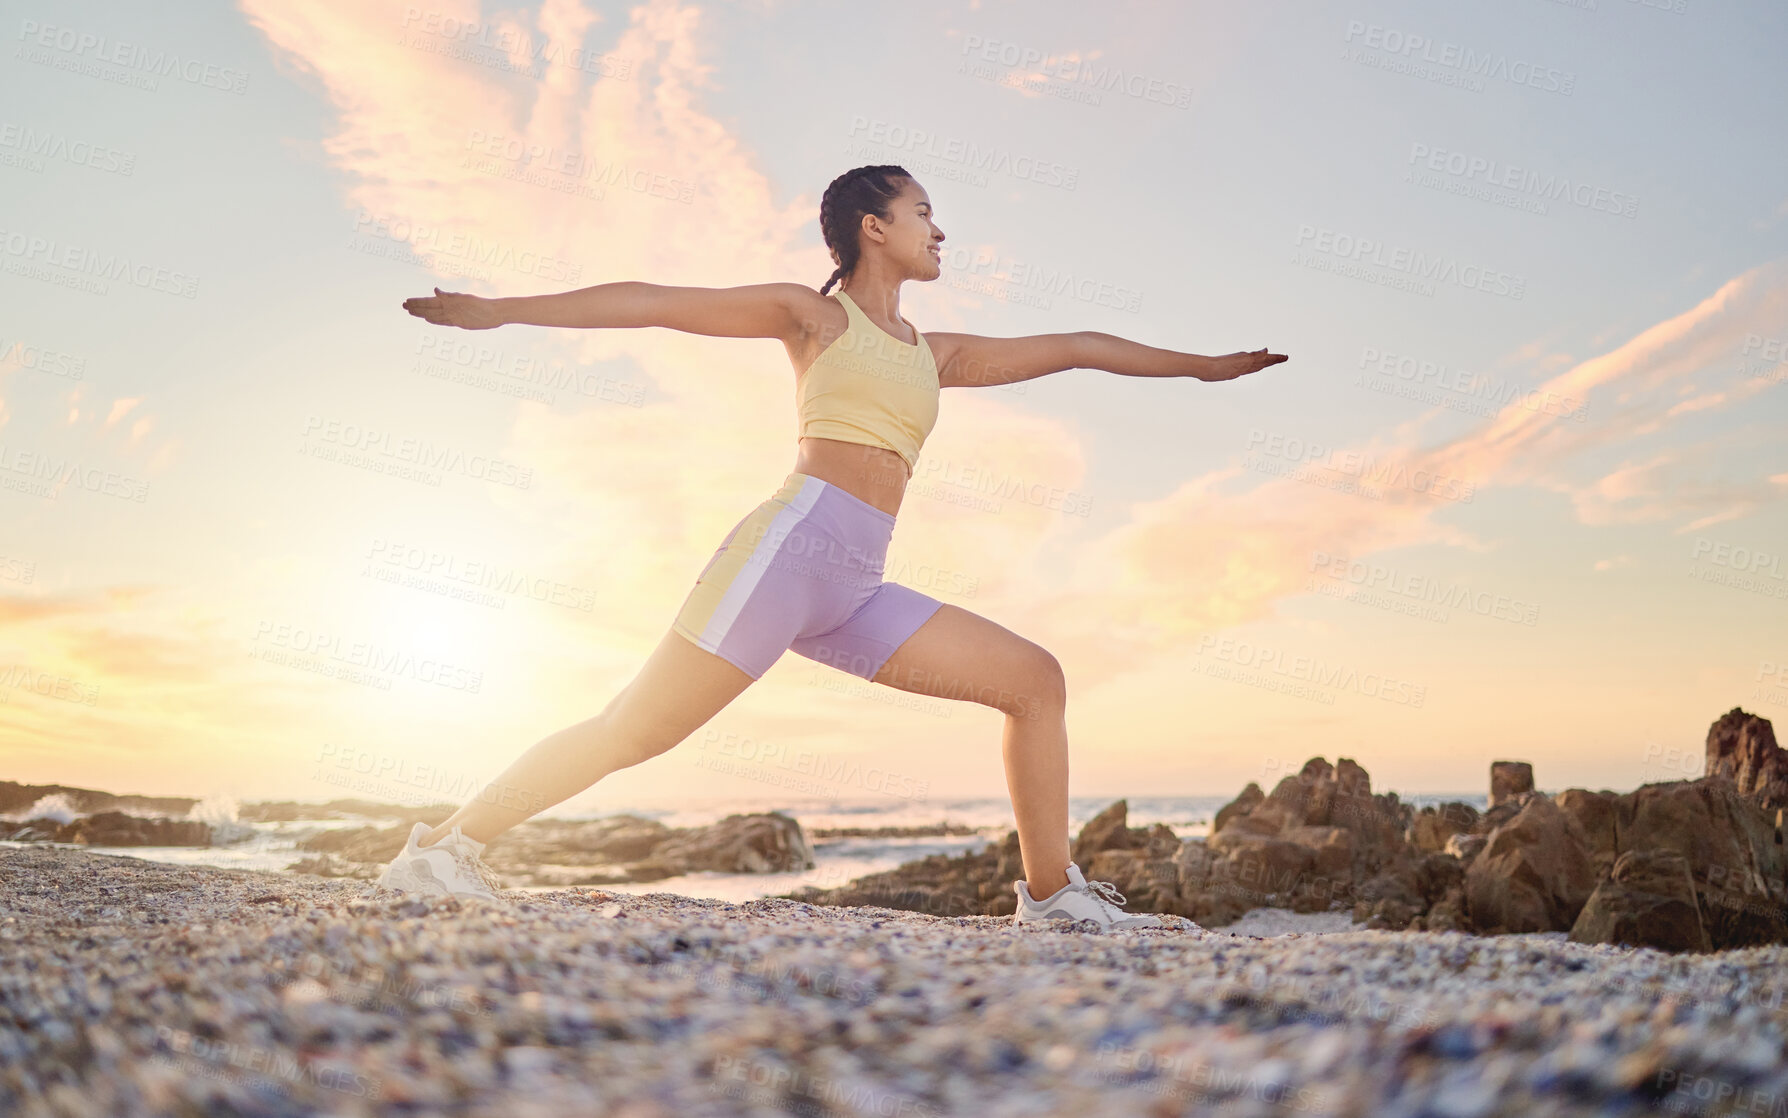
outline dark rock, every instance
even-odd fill
[[[1569,932],[1573,942],[1597,944],[1620,944],[1671,951],[1711,952],[1712,944],[1701,918],[1688,860],[1674,850],[1630,850],[1618,856],[1610,873],[1596,888]]]
[[[1487,841],[1486,836],[1481,834],[1456,834],[1449,840],[1443,853],[1457,859],[1462,866],[1468,867],[1472,860],[1481,852]]]
[[[943,855],[933,855],[890,870],[863,876],[841,887],[826,890],[808,885],[779,897],[817,905],[891,908],[940,916],[987,915],[1010,915],[1016,909],[1016,897],[1008,880],[1003,893],[994,892],[984,898],[980,886],[999,873],[1003,844],[990,846],[953,858]],[[1009,841],[1016,846],[1016,831],[1011,831]]]
[[[1788,753],[1778,747],[1770,721],[1736,707],[1710,725],[1706,743],[1705,777],[1722,776],[1733,781],[1740,794],[1752,799],[1765,810],[1772,811],[1788,807]]]
[[[498,860],[510,863],[610,864],[644,860],[677,832],[657,821],[626,813],[589,820],[530,819],[492,840],[484,859],[494,866]]]
[[[1618,798],[1616,828],[1622,855],[1630,850],[1672,851],[1685,857],[1694,882],[1702,922],[1715,950],[1788,941],[1788,926],[1783,909],[1788,897],[1788,857],[1784,852],[1781,829],[1753,798],[1741,794],[1733,781],[1721,776],[1643,786]]]
[[[964,824],[950,823],[946,821],[934,824],[909,825],[903,826],[811,828],[807,833],[811,839],[859,838],[899,838],[968,836],[978,834],[977,828]]]
[[[262,801],[240,805],[236,817],[243,822],[281,822],[359,818],[390,820],[403,823],[405,832],[418,821],[428,823],[431,827],[450,817],[457,809],[457,805],[445,804],[419,805],[401,805],[354,799],[339,799],[320,804],[285,801]]]
[[[1451,931],[1470,932],[1470,923],[1466,910],[1463,882],[1447,890],[1443,896],[1431,906],[1423,918],[1423,929],[1429,931]]]
[[[46,796],[62,795],[74,810],[85,814],[100,811],[140,811],[172,816],[185,816],[198,801],[196,798],[135,795],[118,795],[103,791],[58,785],[24,785],[9,781],[0,781],[0,814],[17,814],[28,810]]]
[[[1480,812],[1471,805],[1456,800],[1437,805],[1424,806],[1416,812],[1410,828],[1409,841],[1419,850],[1430,852],[1443,852],[1454,834],[1470,834],[1479,820]]]
[[[335,856],[317,864],[325,867],[351,863],[375,863],[382,867],[404,848],[411,826],[380,827],[362,826],[318,831],[297,841],[296,847],[301,850]],[[321,869],[303,871],[332,876],[353,876],[348,874],[330,874]]]
[[[1530,796],[1518,815],[1492,832],[1465,874],[1467,910],[1476,931],[1491,934],[1568,930],[1597,884],[1583,832],[1574,819],[1545,796]]]
[[[1082,867],[1083,873],[1096,854],[1109,850],[1130,850],[1135,844],[1127,824],[1127,800],[1120,799],[1106,808],[1085,825],[1072,845],[1070,857],[1075,864]]]
[[[76,819],[65,825],[59,841],[98,846],[173,846],[206,847],[211,846],[211,826],[199,821],[135,817],[119,811],[103,811]]]
[[[1499,803],[1482,813],[1474,825],[1471,833],[1486,836],[1515,818],[1532,798],[1539,793],[1529,792],[1514,796]]]
[[[1298,774],[1281,779],[1267,796],[1245,794],[1219,814],[1224,825],[1209,838],[1209,849],[1217,858],[1205,880],[1254,905],[1281,904],[1311,912],[1353,902],[1354,884],[1409,858],[1410,851],[1406,836],[1414,813],[1393,794],[1373,795],[1368,773],[1349,758],[1341,758],[1334,766],[1319,756],[1308,760]],[[1279,847],[1283,842],[1303,853]]]
[[[813,868],[813,853],[797,821],[775,812],[733,815],[703,828],[673,829],[643,817],[625,814],[585,821],[534,819],[522,823],[494,839],[486,848],[482,860],[508,884],[559,887],[657,881],[691,872],[770,873]],[[332,857],[305,863],[314,867],[304,871],[335,876],[366,877],[365,866],[375,875],[402,850],[414,823],[388,827],[361,827],[317,832],[297,842],[299,849]]]
[[[1614,863],[1619,847],[1616,831],[1619,796],[1611,791],[1593,792],[1582,789],[1567,789],[1553,798],[1556,804],[1575,819],[1584,833],[1592,865],[1598,879],[1606,876]]]
[[[1493,808],[1507,801],[1534,791],[1533,773],[1531,763],[1514,761],[1497,761],[1492,763],[1488,806]]]
[[[663,867],[669,877],[692,872],[775,873],[811,869],[815,864],[812,850],[797,820],[779,812],[731,815],[709,826],[678,831],[649,848],[649,853],[635,868]],[[643,842],[644,836],[636,831],[633,836],[636,843]],[[604,852],[613,847],[612,839]],[[642,849],[638,844],[628,849]]]
[[[1236,799],[1218,811],[1213,822],[1212,834],[1222,831],[1228,822],[1235,817],[1248,815],[1266,798],[1258,785],[1251,781]]]

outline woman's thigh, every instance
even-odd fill
[[[618,748],[640,761],[661,754],[685,740],[754,682],[754,677],[734,664],[697,646],[674,629],[668,630],[633,680],[612,699],[598,717]]]
[[[1061,710],[1065,702],[1063,673],[1057,659],[1041,646],[974,612],[945,603],[888,658],[871,681],[912,693],[977,702],[1015,716],[1032,717]]]

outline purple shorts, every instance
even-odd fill
[[[744,516],[734,527],[702,571],[673,622],[673,630],[759,679],[787,649],[868,680],[900,646],[940,608],[941,602],[908,587],[883,581],[884,559],[896,518],[837,486],[795,471],[775,494]]]

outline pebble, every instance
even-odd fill
[[[53,847],[0,849],[0,1114],[34,1118],[219,1114],[364,1116],[437,1113],[496,1118],[603,1113],[637,1117],[801,1113],[818,1115],[1273,1114],[1375,1118],[1782,1113],[1788,1099],[1788,1017],[1780,1000],[1788,946],[1691,956],[1573,944],[1559,938],[1361,930],[1263,939],[1183,926],[1102,935],[1084,925],[813,906],[771,898],[739,904],[660,893],[620,896],[572,890],[511,895],[498,905],[372,892],[356,881],[149,863]]]

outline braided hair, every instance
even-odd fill
[[[889,204],[900,194],[912,177],[901,167],[894,165],[873,165],[854,168],[833,180],[825,190],[820,206],[820,222],[825,242],[838,268],[820,289],[822,296],[836,283],[853,273],[861,251],[858,235],[863,215],[871,213],[885,221],[893,221]]]

